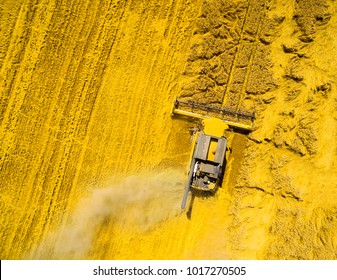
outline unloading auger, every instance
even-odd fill
[[[215,193],[217,189],[222,183],[226,161],[226,154],[228,141],[224,135],[225,131],[231,128],[249,132],[253,129],[253,123],[256,115],[243,112],[237,112],[226,109],[217,108],[204,104],[188,101],[179,101],[177,98],[174,103],[174,107],[172,111],[173,115],[177,115],[189,118],[199,119],[202,125],[202,129],[195,132],[192,144],[192,153],[189,171],[181,206],[183,210],[186,206],[188,194],[191,189],[204,192]]]

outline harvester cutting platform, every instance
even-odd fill
[[[215,193],[217,189],[222,183],[226,161],[226,154],[228,141],[224,135],[225,131],[231,128],[247,131],[251,131],[255,117],[254,114],[250,114],[242,112],[237,112],[225,109],[221,109],[193,102],[186,102],[175,100],[173,111],[172,113],[181,116],[200,120],[202,125],[202,129],[195,132],[193,140],[192,153],[191,161],[181,207],[183,210],[186,206],[189,191],[195,191],[211,193]]]

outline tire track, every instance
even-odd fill
[[[235,47],[236,49],[234,57],[232,61],[229,73],[229,76],[226,84],[226,88],[222,99],[222,108],[225,108],[227,103],[228,97],[230,90],[231,84],[233,83],[234,75],[235,70],[237,62],[239,52],[244,36],[246,22],[249,14],[249,9],[251,6],[251,1],[248,1],[246,11],[241,29],[240,38],[238,43]]]
[[[182,87],[180,98],[186,101],[191,101],[208,104],[220,108],[226,108],[234,111],[241,110],[246,96],[247,86],[250,86],[252,67],[257,63],[255,59],[260,45],[265,44],[260,41],[260,36],[265,24],[266,9],[267,1],[262,2],[253,0],[239,2],[218,0],[220,1],[204,1],[202,14],[199,18],[199,22],[194,35],[195,41],[192,45],[184,76],[185,82]]]
[[[5,133],[14,130],[18,121],[17,116],[25,97],[25,88],[23,88],[22,83],[29,83],[30,77],[20,65],[26,61],[32,62],[37,58],[33,56],[25,50],[30,47],[31,37],[31,28],[29,28],[33,21],[35,16],[34,1],[27,2],[28,8],[23,5],[19,13],[12,37],[13,39],[10,44],[11,46],[8,51],[8,54],[4,62],[7,67],[3,66],[0,73],[1,79],[0,87],[2,98],[0,117],[1,121],[0,132],[1,156],[2,160],[0,164],[2,167],[4,160],[13,148],[13,133]],[[7,145],[2,145],[3,141],[7,143]],[[23,95],[19,93],[23,91]]]
[[[257,1],[250,1],[248,6],[244,24],[241,30],[240,39],[233,62],[227,86],[222,103],[222,107],[237,111],[241,109],[242,104],[245,97],[245,93],[252,66],[254,63],[254,59],[257,47],[259,43],[259,38],[265,16],[266,1],[262,4]],[[255,19],[257,15],[259,19],[256,21]],[[247,54],[247,47],[250,51]]]
[[[263,12],[260,12],[261,16],[260,17],[258,29],[256,33],[255,40],[255,41],[252,52],[249,58],[248,68],[245,77],[242,89],[239,100],[236,107],[236,111],[240,111],[242,105],[246,96],[246,89],[249,77],[252,70],[252,65],[253,67],[255,55],[259,44],[259,38],[261,34],[262,26],[263,26],[266,15],[266,5],[267,1],[265,1],[263,7]]]

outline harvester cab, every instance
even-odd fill
[[[192,152],[186,185],[181,206],[182,210],[185,208],[189,192],[205,192],[213,195],[222,183],[226,161],[226,152],[228,149],[228,142],[225,136],[225,131],[231,128],[236,128],[240,130],[251,131],[255,116],[251,114],[229,111],[231,110],[220,109],[206,105],[193,102],[186,102],[175,100],[172,113],[179,116],[201,120],[202,127],[200,131],[195,131],[192,146]],[[244,121],[238,122],[237,119],[243,119]]]

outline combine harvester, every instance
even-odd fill
[[[189,191],[199,192],[211,194],[214,194],[219,186],[221,186],[226,162],[227,140],[224,134],[229,128],[247,132],[252,131],[255,115],[241,112],[237,112],[226,109],[217,108],[203,104],[192,102],[186,102],[175,100],[172,114],[187,118],[192,118],[201,121],[202,128],[198,130],[193,130],[192,154],[189,171],[182,202],[181,208],[185,209]]]

